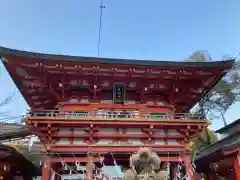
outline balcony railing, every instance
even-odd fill
[[[186,113],[149,113],[131,112],[117,111],[119,112],[106,111],[102,111],[82,112],[67,111],[47,110],[44,110],[40,111],[31,111],[29,112],[29,116],[48,117],[55,117],[76,118],[88,118],[109,119],[137,119],[156,120],[181,119],[185,120],[189,119],[190,120],[197,119],[201,120],[206,118],[204,116],[200,114]]]

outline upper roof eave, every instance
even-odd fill
[[[205,62],[188,62],[166,61],[143,60],[124,59],[108,58],[90,57],[78,56],[62,55],[50,54],[38,53],[25,51],[12,49],[3,47],[0,46],[0,56],[4,57],[5,56],[14,56],[37,59],[36,58],[43,60],[49,60],[76,61],[86,63],[93,63],[108,64],[129,65],[151,66],[175,67],[190,67],[211,68],[220,68],[229,69],[232,67],[235,60],[233,59],[223,61]]]

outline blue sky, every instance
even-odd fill
[[[107,57],[162,60],[183,60],[197,50],[208,50],[214,59],[218,60],[224,55],[234,55],[240,51],[240,20],[240,0],[234,0],[229,1],[221,0],[203,0],[199,1],[193,0],[150,0],[146,1],[128,0],[104,0],[103,23],[100,51],[100,56]],[[8,47],[33,51],[49,53],[56,53],[86,56],[97,56],[97,45],[100,9],[100,0],[34,0],[25,0],[21,1],[17,0],[1,0],[0,31],[0,45]],[[12,116],[17,116],[26,111],[26,104],[11,80],[8,74],[1,65],[0,72],[0,100],[14,92],[16,93],[14,101],[4,109],[11,113]],[[226,114],[226,119],[230,122],[240,117],[240,113],[237,109],[239,103],[233,106]],[[223,125],[218,119],[212,122],[215,130]]]

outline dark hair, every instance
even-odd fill
[[[167,170],[167,162],[161,162],[160,165],[160,170]]]

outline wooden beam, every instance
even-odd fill
[[[64,155],[59,156],[61,155],[58,156],[60,157],[48,157],[47,156],[46,161],[53,163],[59,162],[63,162],[62,161],[67,163],[74,162],[81,162],[85,163],[89,162],[90,158],[93,162],[100,162],[101,158],[100,160],[100,157],[76,157],[76,155],[71,157],[64,157]]]
[[[84,107],[87,108],[90,110],[97,109],[95,108],[104,109],[145,109],[150,111],[155,109],[158,108],[158,109],[161,108],[165,109],[167,110],[163,112],[170,112],[168,111],[172,110],[173,106],[169,105],[157,105],[149,107],[148,106],[147,104],[124,104],[126,105],[118,104],[104,104],[98,103],[94,104],[94,103],[81,107],[84,108]],[[69,106],[70,107],[73,105],[81,106],[83,104],[76,103],[78,104],[73,104],[69,105],[68,104],[69,103],[60,102],[60,104],[65,105],[65,104],[68,105],[67,107],[66,108]],[[71,109],[70,109],[68,110],[73,110]],[[79,108],[81,108],[80,106]]]
[[[53,163],[63,162],[68,163],[76,162],[76,161],[81,163],[85,163],[89,162],[90,158],[93,162],[101,162],[101,158],[99,157],[77,157],[75,154],[75,157],[64,157],[63,155],[60,157],[49,157],[45,160]],[[159,156],[161,160],[161,161],[172,162],[181,162],[181,158],[179,156],[171,157],[163,156]],[[123,158],[114,157],[115,160],[121,162],[127,162],[129,161],[129,157],[121,157]],[[107,162],[112,162],[114,158],[104,157],[104,161]]]
[[[133,153],[139,150],[140,146],[93,146],[89,145],[85,146],[78,146],[74,145],[66,146],[61,146],[53,144],[52,144],[51,148],[52,147],[51,151],[56,152],[80,152],[85,153],[89,152],[106,153],[106,152],[111,153]],[[158,153],[163,152],[184,152],[185,150],[185,148],[181,146],[176,147],[168,146],[158,146],[148,145],[144,145],[144,147],[149,147],[154,151]]]
[[[122,138],[120,139],[125,138],[123,139],[130,138],[148,138],[148,134],[136,134],[118,133],[108,133],[106,134],[102,133],[94,133],[93,138],[95,137],[103,139],[108,138],[114,138],[112,139],[119,138],[117,139]],[[70,133],[56,133],[52,135],[53,137],[58,138],[68,138],[66,137],[80,138],[89,137],[89,134],[78,133],[74,133],[68,132]],[[182,135],[162,135],[157,134],[150,136],[155,139],[182,139],[185,137]],[[42,128],[41,128],[43,130],[47,130]]]
[[[235,148],[233,149],[223,149],[222,151],[224,155],[238,154],[240,152],[240,148]]]
[[[107,126],[105,125],[120,126],[127,126],[132,125],[136,126],[136,125],[149,127],[149,125],[154,125],[154,127],[164,127],[162,126],[168,127],[175,126],[184,127],[187,125],[192,126],[201,125],[208,125],[208,121],[204,120],[194,119],[189,120],[183,119],[174,119],[164,120],[166,119],[160,120],[152,120],[141,118],[112,118],[103,118],[95,117],[97,118],[85,117],[67,117],[61,116],[57,117],[39,116],[31,116],[27,118],[27,121],[40,123],[41,124],[49,123],[54,124],[81,124],[88,125],[93,124]]]

